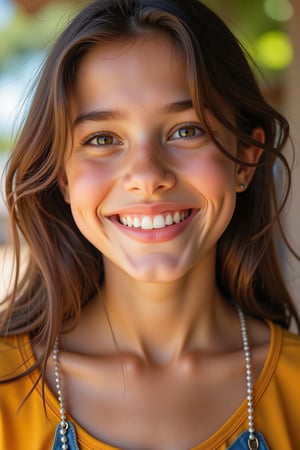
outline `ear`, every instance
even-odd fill
[[[245,190],[249,185],[255,173],[256,167],[251,167],[240,164],[237,164],[235,169],[236,183],[236,191],[241,192]],[[263,152],[263,149],[255,146],[249,147],[239,147],[237,154],[237,156],[241,161],[245,161],[247,163],[254,164],[258,163]],[[252,133],[252,138],[257,141],[263,143],[265,142],[265,134],[262,128],[255,128]]]
[[[70,199],[68,181],[67,176],[64,170],[62,170],[59,175],[58,178],[58,186],[66,203],[70,204]]]

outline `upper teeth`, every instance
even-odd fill
[[[188,210],[180,212],[179,211],[173,212],[169,212],[164,214],[160,214],[153,216],[141,216],[133,215],[119,216],[119,219],[122,224],[130,227],[146,229],[156,229],[165,227],[173,224],[177,224],[187,218],[189,214]]]

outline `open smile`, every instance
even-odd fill
[[[191,215],[192,211],[190,208],[185,210],[172,211],[161,214],[151,215],[131,214],[119,215],[118,219],[121,224],[127,227],[132,228],[140,228],[146,230],[159,229],[167,227],[184,221]]]
[[[162,242],[173,239],[185,231],[195,216],[199,211],[199,209],[190,208],[169,210],[166,207],[166,210],[162,212],[156,211],[142,211],[143,207],[142,210],[133,212],[128,211],[120,213],[116,213],[108,217],[111,222],[114,223],[117,228],[131,238],[138,241],[146,243]]]

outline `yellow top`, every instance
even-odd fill
[[[255,428],[263,434],[271,450],[295,450],[300,448],[300,337],[283,330],[278,326],[270,323],[271,337],[270,347],[265,364],[254,389]],[[0,385],[0,450],[23,450],[24,448],[32,450],[50,450],[52,445],[56,427],[60,420],[58,401],[49,388],[45,385],[45,395],[48,417],[44,414],[40,383],[21,408],[21,403],[29,392],[38,376],[38,371],[17,381]],[[27,368],[34,362],[31,345],[28,336],[5,338],[0,339],[0,377],[17,374],[25,360]],[[242,431],[247,429],[247,404],[246,399],[231,417],[224,424],[218,431],[207,440],[193,449],[199,450],[224,450],[239,436]],[[116,450],[116,448],[101,442],[91,436],[74,421],[70,418],[76,429],[79,447],[85,450]]]

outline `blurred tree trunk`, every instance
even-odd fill
[[[300,2],[297,0],[293,0],[294,14],[290,24],[290,33],[294,48],[294,55],[293,62],[289,70],[285,89],[284,110],[290,122],[291,130],[291,134],[295,151],[295,158],[292,176],[292,198],[288,208],[285,220],[285,229],[292,244],[296,251],[300,254],[300,25]],[[300,262],[290,256],[287,259],[286,273],[291,293],[297,304],[300,313]]]

